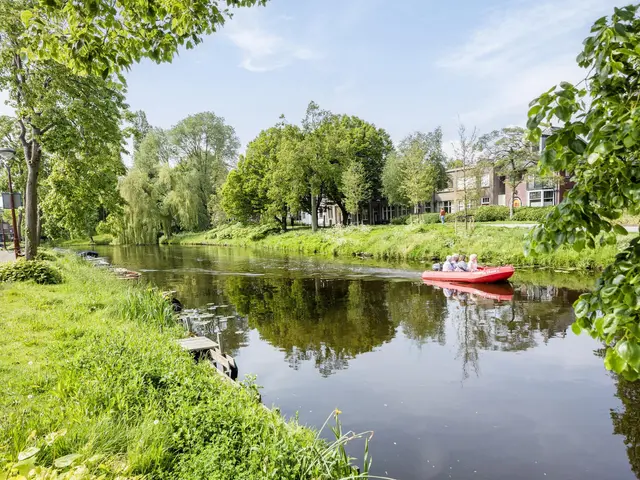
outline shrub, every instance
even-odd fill
[[[425,213],[421,215],[419,215],[419,223],[430,224],[440,223],[440,218],[439,213]]]
[[[402,216],[394,218],[391,220],[391,224],[394,225],[404,225],[408,224],[409,218],[411,218],[407,215],[403,216]]]
[[[256,241],[261,240],[268,236],[268,235],[275,234],[279,233],[281,231],[281,227],[276,225],[270,224],[260,225],[251,229],[248,235],[248,239],[252,241]]]
[[[38,284],[61,284],[63,280],[61,272],[56,268],[41,260],[34,260],[30,261],[21,260],[5,264],[0,267],[0,282],[33,281]]]
[[[548,214],[554,207],[520,207],[515,210],[514,215],[512,219],[515,221],[519,221],[540,222],[544,221]]]
[[[43,250],[39,250],[36,255],[36,260],[53,262],[57,260],[58,257],[59,256],[51,252]]]
[[[509,219],[509,207],[505,206],[497,206],[483,206],[474,210],[472,213],[474,216],[476,222],[483,222],[504,221]]]

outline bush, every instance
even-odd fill
[[[21,260],[5,264],[0,267],[0,282],[33,281],[38,284],[61,284],[63,280],[61,272],[56,268],[41,260],[34,260],[30,261]]]
[[[439,213],[425,213],[418,216],[419,220],[420,223],[427,224],[435,224],[440,222],[440,218]]]
[[[538,223],[544,221],[548,213],[555,207],[520,207],[515,209],[514,214],[512,220],[517,221],[523,221],[534,222]]]
[[[474,215],[476,222],[486,222],[501,221],[505,221],[509,219],[509,207],[505,206],[483,206],[475,210],[471,213]]]
[[[39,250],[36,255],[35,259],[38,260],[43,261],[47,261],[51,262],[55,261],[60,257],[54,253],[47,251],[43,250]]]
[[[404,225],[408,224],[409,218],[411,218],[407,215],[403,216],[402,216],[394,218],[391,220],[391,224],[394,225]]]

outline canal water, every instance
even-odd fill
[[[256,374],[264,404],[277,406],[286,417],[298,414],[300,422],[318,428],[337,407],[346,430],[375,432],[370,447],[374,474],[400,479],[634,479],[640,472],[640,388],[604,371],[601,345],[585,335],[575,336],[569,328],[573,320],[571,305],[580,292],[564,288],[561,284],[580,285],[576,278],[539,277],[531,283],[525,276],[513,282],[513,287],[487,291],[458,291],[426,285],[420,280],[418,266],[394,268],[362,262],[346,262],[209,247],[98,247],[98,251],[114,263],[143,273],[143,278],[164,289],[175,290],[186,308],[204,308],[214,303],[226,317],[220,333],[223,348],[236,358],[241,375]],[[362,458],[363,443],[350,446],[350,453]]]

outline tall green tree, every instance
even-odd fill
[[[417,132],[408,136],[402,140],[398,147],[398,155],[401,166],[402,174],[401,190],[410,203],[417,208],[420,202],[427,200],[431,201],[436,191],[446,186],[447,178],[444,164],[445,158],[442,148],[442,130],[438,128],[432,132],[427,133]]]
[[[385,163],[382,174],[382,179],[383,193],[391,205],[396,205],[409,206],[410,202],[403,187],[404,176],[403,163],[403,157],[393,151],[388,157]]]
[[[640,111],[638,104],[640,97],[640,18],[637,4],[615,9],[613,15],[596,20],[576,61],[585,71],[585,79],[576,85],[566,82],[550,89],[531,103],[528,125],[531,140],[538,143],[543,128],[553,125],[558,127],[547,140],[540,164],[548,172],[570,175],[576,184],[562,202],[548,216],[545,222],[532,232],[529,248],[534,252],[547,252],[567,244],[579,252],[586,247],[593,248],[599,242],[616,243],[616,234],[627,234],[626,229],[616,223],[624,211],[640,214],[640,160],[637,152],[640,141]],[[593,291],[582,295],[574,305],[576,320],[572,328],[577,333],[584,331],[608,345],[604,366],[633,381],[640,376],[640,240],[636,234],[616,257],[615,261],[603,271]]]
[[[496,173],[505,177],[505,182],[511,190],[511,197],[509,202],[511,218],[513,216],[514,204],[518,186],[526,180],[528,175],[536,171],[540,156],[537,144],[527,139],[527,131],[520,127],[507,127],[492,132],[481,137],[480,142],[482,150],[483,161],[494,167]]]
[[[65,66],[52,61],[39,61],[24,55],[27,39],[31,41],[21,22],[20,10],[34,4],[28,0],[20,1],[1,0],[0,5],[0,89],[9,93],[9,105],[14,109],[19,131],[18,140],[23,152],[27,174],[25,189],[25,212],[26,216],[25,235],[25,254],[27,259],[34,259],[39,241],[38,217],[40,212],[38,204],[38,180],[43,160],[43,153],[71,156],[76,152],[87,158],[95,158],[104,145],[119,145],[122,139],[120,127],[124,102],[124,86],[108,77],[78,76]]]
[[[357,215],[361,204],[370,198],[370,185],[367,179],[366,171],[364,165],[358,162],[354,162],[342,173],[342,186],[344,197],[344,202],[346,210],[352,215],[352,218],[357,224],[358,220]]]
[[[208,228],[211,224],[209,212],[211,199],[215,196],[225,180],[230,166],[236,161],[239,141],[233,128],[225,123],[224,118],[216,116],[213,112],[205,112],[192,115],[181,121],[170,130],[169,135],[173,148],[173,154],[177,160],[176,173],[184,187],[197,194],[197,222],[194,226],[200,230]]]

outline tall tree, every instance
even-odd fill
[[[640,141],[640,111],[637,107],[640,96],[640,50],[640,18],[637,5],[614,9],[614,15],[596,20],[576,62],[586,71],[585,79],[577,85],[564,82],[544,93],[532,102],[528,122],[532,141],[539,142],[542,127],[553,125],[559,126],[547,140],[540,166],[547,171],[570,174],[576,184],[560,204],[548,216],[545,222],[532,232],[529,248],[535,252],[547,252],[567,243],[579,252],[586,246],[593,248],[598,241],[616,243],[616,234],[627,234],[626,228],[615,224],[625,210],[633,214],[640,214],[640,160],[638,156]],[[617,256],[614,263],[605,268],[593,291],[582,295],[574,306],[576,321],[572,328],[577,333],[583,330],[608,345],[604,365],[632,381],[640,378],[640,238],[637,234]]]
[[[392,152],[387,158],[383,169],[382,176],[383,193],[384,193],[390,205],[399,205],[406,206],[410,205],[410,202],[406,195],[403,185],[404,176],[403,165],[403,157],[394,152]]]
[[[455,157],[462,171],[462,183],[463,201],[465,209],[470,205],[478,200],[478,193],[480,189],[482,170],[478,165],[478,152],[479,148],[477,131],[476,127],[468,134],[464,124],[460,124],[458,130],[458,144],[454,146],[454,151]],[[467,218],[465,215],[465,227],[467,224]],[[458,186],[456,185],[456,192]]]
[[[402,140],[398,148],[398,153],[402,167],[402,189],[409,202],[417,208],[420,202],[426,200],[431,201],[436,191],[446,186],[447,178],[444,164],[445,158],[442,149],[442,130],[438,128],[432,132],[427,133],[417,132],[408,136]]]
[[[514,203],[518,186],[524,182],[529,174],[535,171],[540,157],[536,143],[531,142],[527,137],[527,131],[520,127],[506,127],[483,136],[480,140],[482,150],[483,160],[494,167],[497,174],[505,177],[505,182],[511,190],[510,207],[510,217],[513,217]]]
[[[37,187],[43,149],[47,151],[50,147],[47,139],[60,122],[75,127],[77,136],[105,136],[112,128],[113,106],[118,114],[122,107],[121,89],[110,79],[112,74],[118,74],[120,81],[124,82],[121,72],[144,57],[159,62],[170,61],[182,45],[191,48],[201,41],[203,35],[216,31],[230,14],[229,10],[219,8],[218,3],[201,0],[185,3],[178,0],[167,0],[150,5],[133,0],[74,2],[67,0],[0,0],[0,89],[9,91],[13,106],[18,114],[28,176],[25,199],[26,207],[26,259],[34,258],[38,246],[37,225],[38,206]],[[266,0],[227,0],[227,5],[238,7],[265,4]],[[95,125],[88,129],[86,114],[81,110],[94,112]],[[68,108],[74,101],[84,108]],[[62,112],[78,118],[65,118]],[[92,127],[103,125],[94,132]]]
[[[370,198],[370,185],[367,179],[366,171],[364,165],[358,162],[354,162],[342,173],[342,185],[344,196],[344,202],[346,210],[352,215],[352,220],[358,223],[357,214],[362,203]]]
[[[26,231],[25,237],[26,243],[25,254],[27,259],[34,259],[39,242],[38,215],[38,181],[44,153],[70,155],[74,152],[82,153],[87,158],[95,158],[97,153],[105,144],[119,145],[121,141],[120,125],[124,106],[124,87],[107,76],[106,79],[90,76],[77,76],[66,67],[52,61],[37,61],[23,53],[28,37],[20,20],[20,9],[32,4],[26,0],[22,2],[2,0],[0,4],[0,89],[9,92],[9,105],[14,108],[19,129],[19,141],[23,151],[27,174],[25,197]]]
[[[186,187],[197,194],[198,202],[196,227],[201,230],[206,229],[211,224],[209,213],[210,201],[225,181],[229,167],[235,163],[239,146],[239,141],[233,128],[225,123],[224,118],[216,116],[213,112],[205,112],[191,115],[174,126],[169,133],[177,162],[176,173],[180,175]]]

